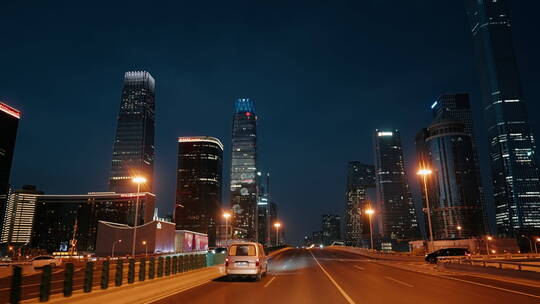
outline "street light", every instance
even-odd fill
[[[227,212],[225,212],[224,211],[223,216],[225,219],[225,245],[227,248],[228,242],[228,220],[231,216],[231,214]]]
[[[537,243],[540,242],[540,237],[537,237],[535,240],[534,244],[535,246],[535,253],[538,254],[538,252]]]
[[[370,232],[371,246],[371,250],[375,249],[374,248],[373,239],[372,219],[372,215],[373,215],[375,211],[370,207],[367,207],[369,208],[365,210],[365,213],[368,214],[370,227]]]
[[[135,209],[135,216],[133,233],[132,252],[131,256],[135,256],[136,235],[138,218],[138,209],[139,201],[140,189],[140,185],[147,182],[146,178],[145,178],[141,176],[137,176],[132,179],[133,182],[137,184],[137,193]]]
[[[433,247],[433,233],[431,219],[429,200],[429,195],[427,185],[427,178],[431,173],[432,175],[432,170],[427,168],[422,168],[418,170],[417,175],[420,175],[422,178],[426,199],[426,207],[428,218],[429,238],[429,242],[428,251],[431,251]]]
[[[277,222],[275,224],[274,222],[274,226],[276,229],[276,246],[278,246],[279,242],[279,229],[281,225],[281,223]]]
[[[486,251],[488,256],[490,255],[489,242],[490,241],[493,239],[491,236],[487,236],[486,241]]]
[[[458,238],[461,238],[461,233],[462,227],[461,226],[457,226],[458,234]]]
[[[143,243],[141,244],[145,245],[145,258],[147,258],[147,242],[145,240],[141,242]]]
[[[8,245],[8,250],[10,254],[12,259],[14,259],[14,251],[13,253],[14,247],[10,245],[9,247]]]
[[[114,257],[115,246],[117,242],[120,243],[123,241],[120,239],[118,240],[113,242],[112,249],[111,257]]]
[[[524,235],[521,235],[521,237],[527,239],[529,242],[529,252],[533,253],[532,252],[532,246],[533,248],[532,242],[530,238]]]

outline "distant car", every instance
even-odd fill
[[[255,242],[244,242],[240,243],[234,243],[229,246],[228,254],[225,260],[225,267],[227,276],[229,280],[233,279],[240,276],[245,277],[251,277],[257,281],[261,280],[262,276],[267,274],[268,266],[267,259],[262,245]]]
[[[47,265],[49,265],[52,267],[60,266],[62,264],[62,260],[53,256],[49,256],[43,255],[44,256],[39,256],[35,257],[30,260],[33,267],[36,268],[41,268]]]
[[[437,261],[439,257],[453,256],[470,256],[470,252],[468,249],[462,248],[443,248],[445,249],[440,249],[438,250],[425,255],[425,261],[431,263],[437,263]]]
[[[227,253],[227,248],[223,247],[218,247],[214,249],[214,252],[217,253]]]

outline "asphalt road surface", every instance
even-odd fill
[[[291,249],[276,255],[269,264],[269,274],[260,281],[244,280],[229,282],[223,277],[187,290],[157,300],[153,303],[210,303],[214,304],[225,303],[237,304],[244,303],[358,303],[410,303],[414,304],[427,303],[443,304],[484,303],[517,303],[521,304],[540,303],[540,288],[465,275],[433,275],[400,269],[392,266],[392,262],[385,261],[385,265],[380,264],[375,260],[359,255],[332,249]]]

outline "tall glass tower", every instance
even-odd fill
[[[154,154],[155,106],[155,80],[147,71],[132,71],[125,74],[113,152],[112,163],[109,180],[109,191],[121,193],[137,192],[137,186],[131,180],[133,176],[143,176],[147,179],[147,183],[141,185],[141,191],[152,192]]]
[[[233,211],[233,219],[234,227],[246,235],[240,238],[250,240],[256,240],[258,236],[257,229],[257,202],[258,198],[257,175],[257,117],[255,111],[254,103],[251,99],[241,98],[236,101],[233,118],[232,145],[231,179],[230,183],[231,195],[231,207]]]
[[[189,230],[207,234],[209,238],[209,246],[215,246],[217,231],[217,226],[221,219],[221,207],[222,165],[223,145],[217,138],[204,136],[196,136],[194,137],[180,137],[178,140],[178,157],[177,188],[175,214],[176,229],[181,230]]]
[[[534,138],[528,120],[526,105],[523,95],[513,44],[512,31],[507,0],[466,0],[467,8],[476,55],[477,66],[480,76],[484,110],[488,131],[488,135],[497,229],[499,233],[527,233],[540,230],[540,183]]]
[[[376,130],[374,134],[375,160],[375,172],[377,192],[377,199],[380,204],[380,210],[375,210],[380,213],[382,223],[381,228],[381,236],[392,243],[392,246],[398,246],[398,250],[408,250],[408,241],[419,236],[418,226],[412,196],[409,189],[405,172],[402,148],[400,134],[398,130]]]
[[[345,229],[344,240],[347,246],[360,246],[362,239],[369,238],[369,219],[362,215],[363,210],[367,209],[367,188],[375,188],[375,171],[374,166],[362,163],[358,161],[352,161],[348,163],[347,172],[346,202],[345,207]]]
[[[21,113],[17,110],[4,103],[0,102],[0,128],[1,132],[0,141],[0,228],[1,228],[6,210],[9,188],[9,181],[12,165],[14,151],[16,139],[17,131]]]

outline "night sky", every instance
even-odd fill
[[[324,213],[343,213],[347,161],[354,160],[373,163],[372,131],[376,128],[391,127],[401,129],[407,168],[414,168],[414,134],[430,122],[430,104],[442,93],[468,92],[472,95],[485,178],[489,175],[486,165],[486,143],[471,39],[463,1],[457,0],[363,1],[261,1],[106,1],[54,1],[25,1],[5,0],[0,3],[0,99],[22,111],[11,182],[18,189],[24,184],[34,184],[47,193],[74,194],[106,190],[124,71],[147,70],[156,78],[156,142],[155,187],[162,215],[171,212],[175,193],[178,136],[205,135],[219,137],[225,145],[224,180],[224,206],[228,205],[228,192],[233,104],[236,97],[254,98],[259,119],[259,162],[262,170],[271,172],[271,189],[290,242],[298,242],[302,236],[320,228],[320,215]],[[538,87],[540,64],[537,12],[540,8],[538,1],[511,1],[515,45],[533,128],[540,135],[540,91]],[[408,174],[412,187],[416,188],[416,175]]]

